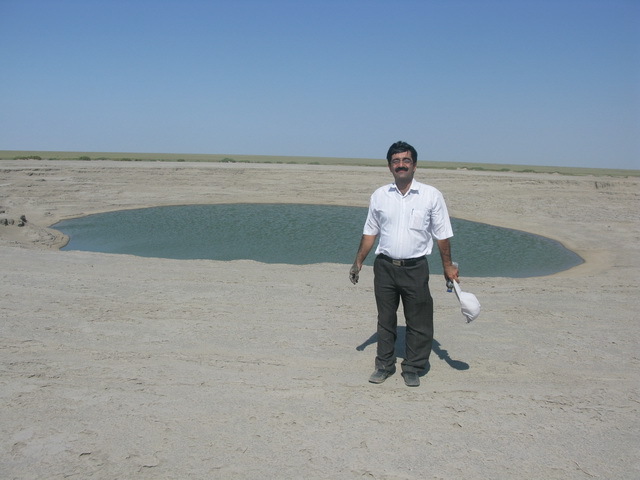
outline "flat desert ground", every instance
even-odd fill
[[[462,265],[462,288],[476,295],[484,308],[478,320],[466,325],[454,296],[446,293],[442,277],[430,279],[436,307],[436,332],[431,367],[418,388],[407,388],[398,373],[379,386],[367,383],[374,366],[376,317],[372,269],[366,266],[356,287],[348,281],[349,264],[296,265],[164,259],[59,250],[65,239],[49,227],[59,220],[105,211],[161,205],[255,202],[366,206],[372,190],[393,180],[385,167],[154,162],[0,160],[0,207],[9,225],[0,225],[0,354],[1,358],[0,477],[4,479],[301,479],[640,479],[640,256],[639,177],[419,169],[416,178],[443,191],[452,216],[535,233],[558,240],[584,258],[584,264],[552,276],[528,278],[465,278]],[[23,227],[16,225],[22,215],[28,220]],[[353,238],[353,254],[360,238]]]

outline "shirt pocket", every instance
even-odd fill
[[[425,230],[425,223],[426,211],[421,209],[413,209],[410,216],[409,225],[410,230]]]

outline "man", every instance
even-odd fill
[[[414,147],[404,142],[395,142],[389,149],[387,155],[388,167],[396,182],[377,189],[371,196],[368,213],[356,258],[349,274],[351,282],[356,285],[363,263],[379,236],[374,265],[374,288],[378,314],[377,333],[377,353],[374,372],[368,381],[379,385],[396,372],[394,348],[397,334],[397,310],[402,299],[406,323],[406,356],[401,365],[403,378],[407,386],[416,387],[420,384],[419,376],[427,367],[433,341],[433,301],[429,288],[429,268],[426,256],[431,253],[434,241],[438,244],[446,280],[458,281],[458,268],[452,264],[449,239],[453,234],[447,208],[442,195],[436,188],[413,180],[417,165],[417,153]]]

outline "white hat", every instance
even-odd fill
[[[479,316],[480,312],[481,306],[476,296],[471,293],[461,291],[460,287],[458,282],[453,281],[455,292],[457,296],[461,306],[462,313],[466,318],[468,324],[474,320]]]

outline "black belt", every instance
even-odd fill
[[[425,256],[415,258],[407,259],[393,259],[388,256],[383,254],[379,254],[378,257],[379,258],[393,264],[395,266],[414,266],[420,262],[426,260]]]

